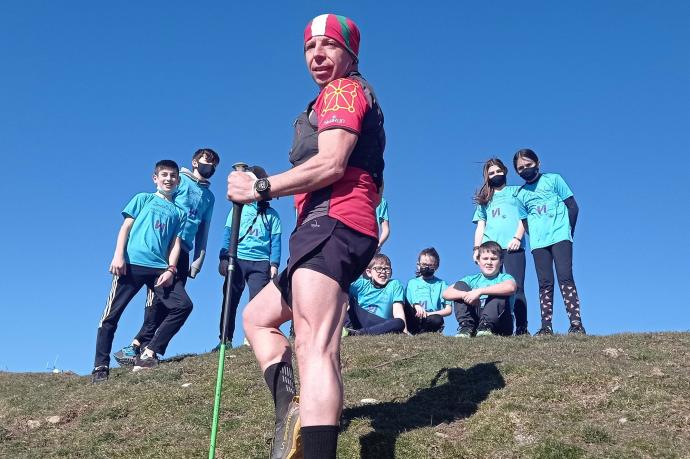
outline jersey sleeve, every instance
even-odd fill
[[[564,201],[569,198],[573,196],[573,192],[562,177],[558,174],[554,174],[554,189],[562,201]]]
[[[359,134],[361,129],[364,116],[369,107],[366,96],[360,82],[350,78],[342,78],[333,81],[322,90],[314,105],[314,110],[317,115],[318,125],[318,132],[336,128],[344,129]]]
[[[480,221],[486,221],[487,219],[486,211],[486,207],[481,205],[477,205],[473,216],[473,222],[476,223]]]
[[[377,217],[378,222],[387,221],[389,221],[389,219],[388,202],[384,199],[382,199],[381,203],[378,205],[376,209]]]
[[[128,203],[122,211],[122,214],[124,218],[130,217],[136,219],[139,214],[145,205],[149,201],[147,200],[148,194],[146,193],[137,193]]]
[[[511,275],[507,273],[502,273],[501,276],[500,282],[502,282],[510,280],[515,281],[514,277]]]
[[[401,282],[397,280],[394,280],[390,282],[395,282],[395,284],[393,288],[392,301],[395,302],[399,302],[404,303],[405,295],[405,293]]]

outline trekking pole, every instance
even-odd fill
[[[226,330],[229,318],[228,316],[231,302],[232,302],[232,287],[237,255],[237,249],[239,234],[239,229],[243,204],[233,202],[233,213],[232,217],[229,250],[229,258],[228,269],[226,273],[225,280],[224,299],[222,307],[222,322],[217,377],[215,391],[215,396],[213,418],[208,459],[215,459],[215,449],[222,388],[226,345]],[[233,170],[243,172],[248,170],[248,165],[240,162],[233,165]]]

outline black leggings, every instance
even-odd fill
[[[555,265],[557,279],[569,319],[571,324],[581,324],[580,303],[572,272],[572,253],[573,247],[571,241],[561,241],[550,246],[532,250],[539,286],[539,295],[541,310],[541,318],[542,326],[551,326],[553,314],[554,288],[554,281],[553,266]]]
[[[503,249],[503,271],[510,275],[515,279],[517,286],[517,290],[515,294],[514,311],[516,326],[518,328],[522,327],[526,329],[528,324],[527,315],[527,303],[524,288],[526,261],[524,248],[517,251],[511,252]]]

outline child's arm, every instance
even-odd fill
[[[476,225],[475,231],[474,238],[473,261],[477,262],[478,258],[478,248],[482,243],[484,233],[486,225],[486,221],[480,219]]]
[[[525,233],[525,226],[523,220],[519,220],[517,226],[516,230],[515,235],[511,240],[508,245],[507,250],[510,251],[516,251],[520,249],[521,242],[523,237]]]
[[[517,289],[516,283],[512,278],[491,286],[474,289],[466,293],[463,301],[468,304],[476,302],[482,295],[501,296],[508,296],[513,295]]]
[[[382,220],[380,225],[381,227],[381,232],[378,245],[379,249],[381,248],[388,238],[390,234],[390,230],[389,221],[387,220]]]
[[[465,296],[466,292],[457,289],[452,285],[443,291],[442,296],[443,299],[453,301],[463,301]]]
[[[402,302],[394,302],[393,305],[393,317],[396,318],[400,319],[405,323],[405,327],[404,328],[403,333],[408,334],[407,326],[405,316],[404,307]]]
[[[116,244],[114,255],[109,268],[109,272],[115,275],[126,275],[126,268],[125,251],[130,231],[134,222],[134,218],[130,217],[126,217],[119,231]]]
[[[159,276],[155,285],[153,286],[158,287],[160,286],[165,287],[172,285],[175,276],[176,266],[178,261],[181,248],[181,240],[179,236],[175,238],[175,239],[171,248],[168,261],[169,261],[169,266],[164,273]],[[186,275],[186,273],[182,273],[181,275]]]
[[[452,307],[448,304],[446,307],[440,310],[429,312],[427,312],[427,316],[434,315],[438,315],[442,317],[449,316],[452,312]]]
[[[569,221],[571,229],[571,236],[574,236],[575,226],[577,222],[578,212],[579,214],[579,208],[575,200],[574,195],[564,200],[564,203],[567,208],[568,212]]]

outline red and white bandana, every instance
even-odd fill
[[[326,36],[335,40],[348,50],[357,60],[360,42],[360,33],[358,28],[352,20],[344,16],[332,14],[324,14],[316,17],[307,24],[304,33],[304,41],[305,43],[314,36]]]

